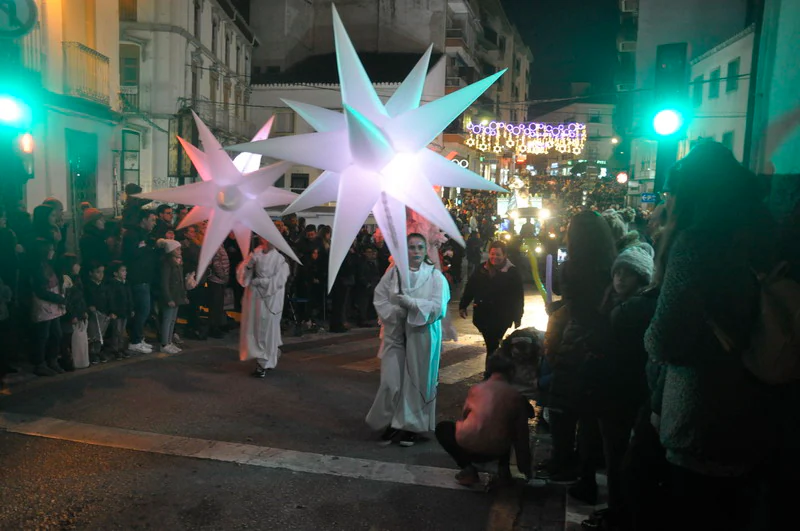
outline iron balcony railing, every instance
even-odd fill
[[[139,91],[139,85],[126,86],[124,85],[120,87],[120,101],[123,112],[137,112],[140,110]]]
[[[36,72],[43,72],[46,62],[46,55],[43,42],[43,36],[41,26],[38,21],[31,31],[21,38],[22,65],[27,69]]]
[[[249,138],[255,131],[253,124],[244,118],[235,115],[232,108],[234,104],[222,104],[203,99],[198,99],[197,101],[185,100],[184,105],[191,106],[198,115],[209,127],[217,129],[240,136]]]
[[[97,102],[106,105],[110,104],[109,89],[109,58],[79,42],[63,42],[64,64],[64,93],[70,95]]]

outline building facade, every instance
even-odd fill
[[[248,24],[227,0],[119,0],[120,34],[118,44],[120,60],[119,70],[121,109],[125,117],[119,145],[121,184],[135,182],[147,190],[183,184],[196,178],[196,172],[175,137],[180,136],[197,145],[196,130],[189,110],[194,110],[220,139],[223,144],[244,141],[255,133],[249,115],[249,75],[254,49],[258,42]]]
[[[25,201],[30,210],[49,196],[58,197],[65,205],[67,218],[76,213],[82,200],[105,208],[112,205],[115,191],[116,149],[122,117],[119,111],[118,78],[115,74],[119,67],[117,50],[119,41],[118,8],[116,2],[98,2],[94,0],[70,0],[62,2],[36,2],[39,9],[39,19],[33,31],[19,41],[23,68],[36,74],[39,91],[31,102],[37,111],[32,126],[35,149],[33,155],[33,177],[25,186]]]
[[[739,161],[743,161],[747,120],[749,81],[753,55],[754,27],[751,26],[691,61],[690,74],[690,94],[692,105],[692,119],[687,129],[686,140],[680,150],[685,154],[701,140],[714,140],[720,142],[731,150]]]

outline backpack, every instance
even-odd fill
[[[742,350],[741,358],[745,368],[764,384],[777,385],[800,380],[800,284],[788,276],[789,266],[786,262],[782,262],[769,274],[755,274],[758,285],[758,314],[749,338],[749,346]],[[709,322],[718,341],[727,352],[737,351],[736,343],[711,319]]]
[[[781,384],[793,381],[800,381],[800,283],[788,276],[789,267],[786,262],[782,262],[768,275],[758,275],[759,291],[759,311],[755,326],[750,335],[750,346],[742,353],[742,360],[746,368],[761,381],[768,384]]]

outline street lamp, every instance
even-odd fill
[[[615,137],[612,137],[611,139],[611,143],[615,145],[619,143],[619,138]]]

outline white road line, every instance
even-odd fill
[[[19,434],[107,447],[184,457],[203,459],[314,474],[320,474],[410,485],[460,490],[466,490],[454,482],[455,469],[449,469],[336,456],[234,443],[168,435],[94,425],[45,417],[0,412],[0,430]]]
[[[485,363],[484,356],[481,355],[476,357],[450,365],[441,369],[439,373],[439,383],[446,384],[454,384],[481,373],[485,371]]]

